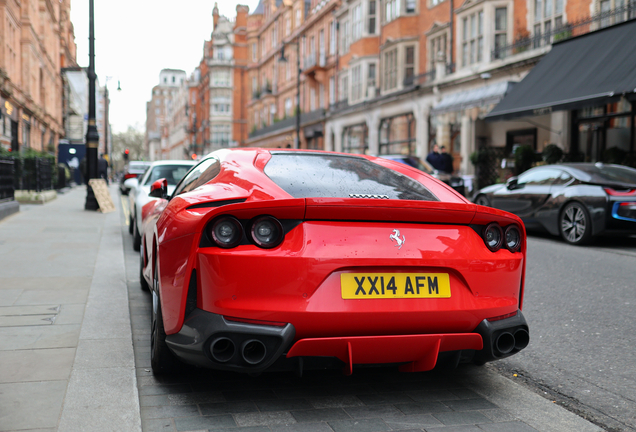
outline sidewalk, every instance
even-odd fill
[[[122,244],[119,197],[115,185],[110,188],[117,211],[106,214],[84,210],[85,187],[77,187],[44,205],[22,205],[18,213],[0,221],[0,366],[0,431],[36,430],[41,431],[141,431],[141,425]]]

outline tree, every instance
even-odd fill
[[[129,149],[129,156],[128,160],[143,160],[147,158],[146,153],[143,147],[144,141],[144,133],[129,125],[126,131],[113,134],[112,139],[112,144],[111,167],[113,172],[118,172],[123,170],[125,163],[123,155],[125,149]]]

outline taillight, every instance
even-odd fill
[[[217,246],[224,248],[232,248],[239,245],[243,236],[243,229],[241,223],[236,218],[229,216],[225,216],[216,220],[210,227],[210,235]]]
[[[608,195],[613,196],[636,196],[636,189],[614,190],[616,189],[608,188],[604,188],[605,191]]]
[[[518,228],[514,225],[510,225],[505,229],[504,240],[504,244],[507,249],[512,252],[515,252],[519,250],[521,245],[521,234]]]
[[[124,176],[125,181],[126,180],[132,178],[136,178],[137,176],[137,174],[130,173],[126,173]]]
[[[261,216],[254,220],[251,225],[250,234],[252,239],[257,246],[268,249],[276,247],[282,242],[284,235],[282,224],[276,218],[269,216]]]
[[[487,247],[493,252],[495,252],[501,248],[503,241],[504,234],[502,228],[498,224],[493,222],[484,228],[482,236]]]

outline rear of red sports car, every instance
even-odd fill
[[[171,368],[173,358],[204,367],[253,373],[268,370],[341,367],[350,374],[356,364],[397,364],[402,371],[427,371],[442,362],[453,365],[465,361],[485,362],[513,355],[529,343],[529,329],[521,312],[525,269],[525,232],[520,219],[508,213],[471,204],[441,182],[399,163],[369,157],[316,152],[240,150],[220,153],[214,179],[197,189],[173,197],[157,222],[155,234],[157,265],[147,267],[146,275],[154,272],[155,321],[153,325],[153,370],[158,374]]]

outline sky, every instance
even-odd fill
[[[110,122],[114,133],[125,131],[131,125],[141,131],[145,130],[146,101],[150,100],[152,88],[159,83],[160,70],[167,68],[184,70],[189,76],[198,65],[202,57],[204,40],[209,40],[213,25],[212,14],[215,0],[95,0],[94,26],[95,30],[95,68],[101,87],[107,82],[111,101]],[[71,0],[71,20],[74,26],[78,66],[88,67],[89,0]],[[229,18],[235,18],[237,4],[248,5],[251,13],[258,4],[258,0],[237,1],[219,1],[219,13]],[[117,91],[119,81],[122,91]]]

